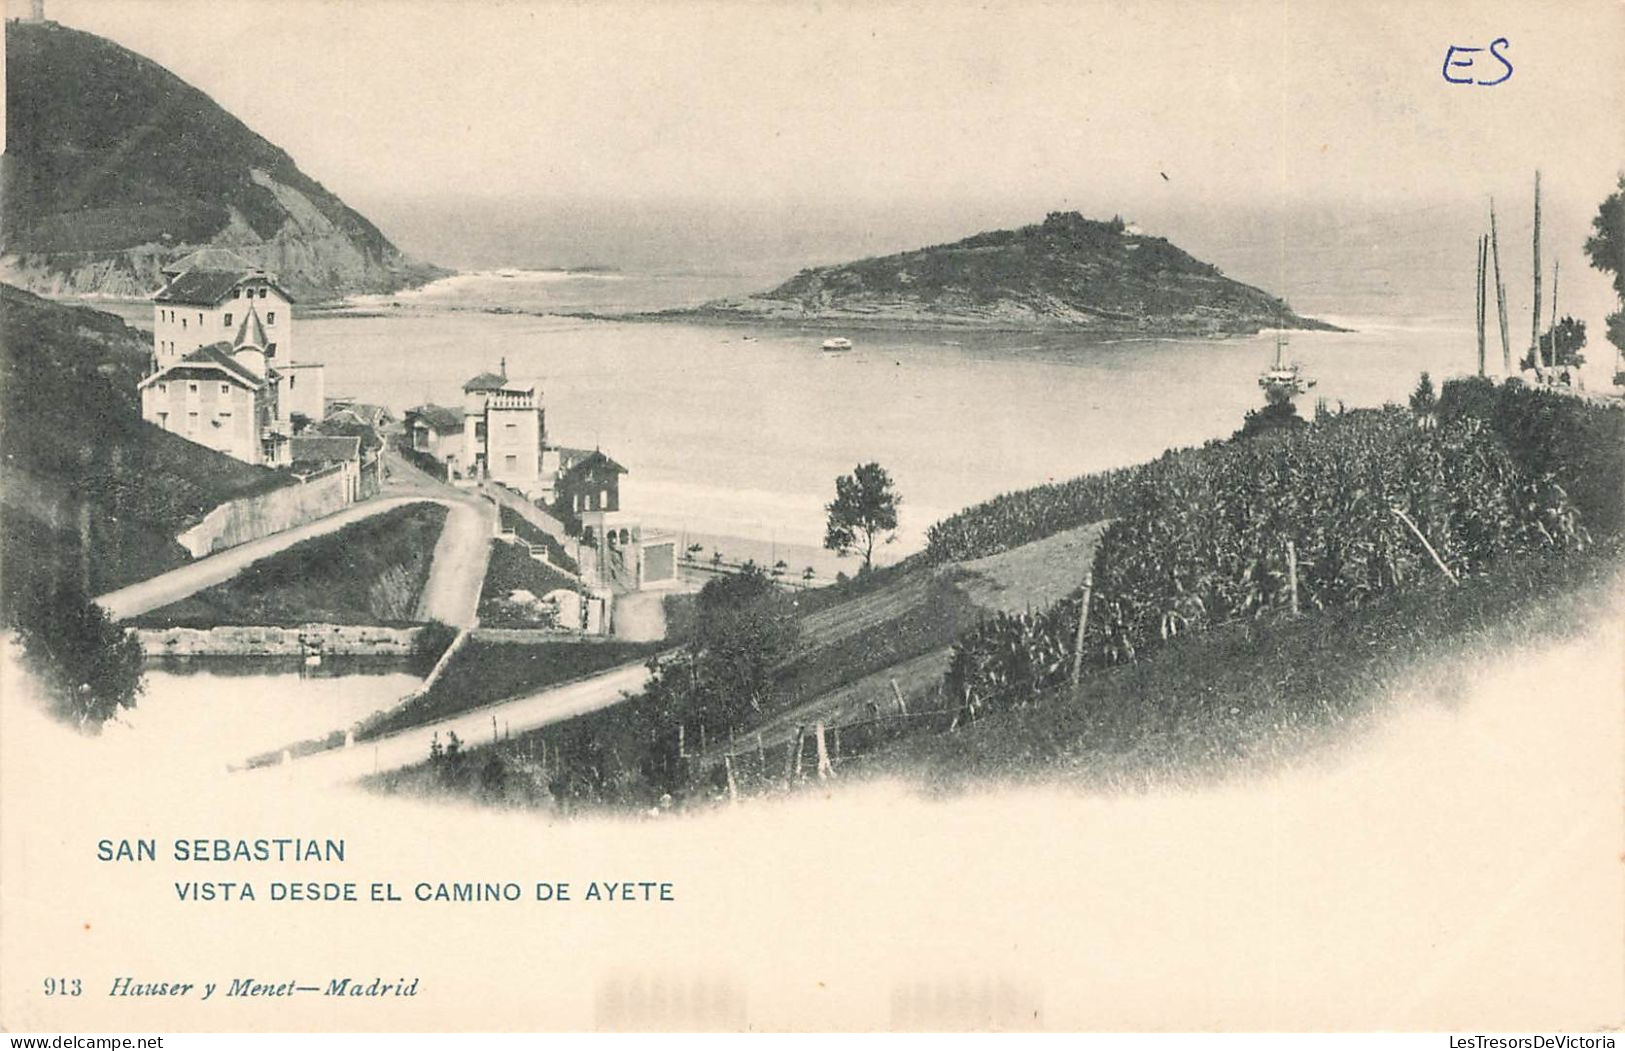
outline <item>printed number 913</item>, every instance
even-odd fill
[[[80,978],[45,978],[43,984],[44,996],[62,996],[77,997],[82,994],[82,984]]]

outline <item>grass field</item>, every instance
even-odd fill
[[[136,618],[135,624],[148,627],[171,626],[208,627],[227,624],[292,625],[307,623],[364,624],[399,624],[413,621],[416,605],[430,573],[434,548],[447,515],[447,508],[438,503],[411,504],[359,521],[333,533],[310,539],[254,564],[233,579]]]
[[[651,656],[661,647],[651,644],[623,643],[496,643],[473,639],[453,656],[443,674],[429,692],[364,727],[357,737],[364,739],[427,723],[501,700],[553,686]]]

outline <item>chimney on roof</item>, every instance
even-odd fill
[[[507,379],[506,359],[504,355],[500,360],[500,375],[503,380]]]
[[[32,0],[31,16],[29,20],[34,23],[41,23],[45,22],[44,0]]]

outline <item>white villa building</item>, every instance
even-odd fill
[[[473,477],[485,477],[511,487],[533,498],[551,495],[553,478],[544,474],[542,462],[546,438],[544,412],[537,384],[508,379],[505,358],[499,373],[481,373],[464,384],[462,463]]]
[[[288,442],[293,432],[295,414],[316,422],[324,415],[324,371],[320,364],[292,362],[292,299],[269,274],[228,250],[206,247],[163,269],[167,283],[154,297],[153,371],[140,384],[143,419],[189,439],[249,463],[279,465],[288,462]]]

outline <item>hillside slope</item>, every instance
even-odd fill
[[[357,292],[388,291],[429,280],[441,271],[406,258],[376,227],[302,172],[285,152],[259,136],[201,92],[155,63],[101,37],[52,23],[7,22],[6,150],[0,199],[0,264],[7,279],[40,292],[146,296],[161,285],[160,266],[199,245],[224,245],[272,271],[302,300],[320,300]]]
[[[57,304],[0,284],[0,459],[4,465],[0,496],[0,605],[9,610],[20,593],[77,578],[91,595],[133,582],[189,561],[173,536],[213,507],[231,497],[290,483],[287,475],[238,461],[140,420],[135,387],[150,354],[150,341],[109,313]]]
[[[804,271],[772,290],[742,298],[714,302],[684,313],[711,320],[797,323],[849,327],[968,327],[998,329],[1076,329],[1110,333],[1217,335],[1254,332],[1267,327],[1332,329],[1336,326],[1297,315],[1279,298],[1223,276],[1217,267],[1196,259],[1164,239],[1136,233],[1120,220],[1094,221],[1075,213],[1051,213],[1041,224],[978,234],[955,243]]]

